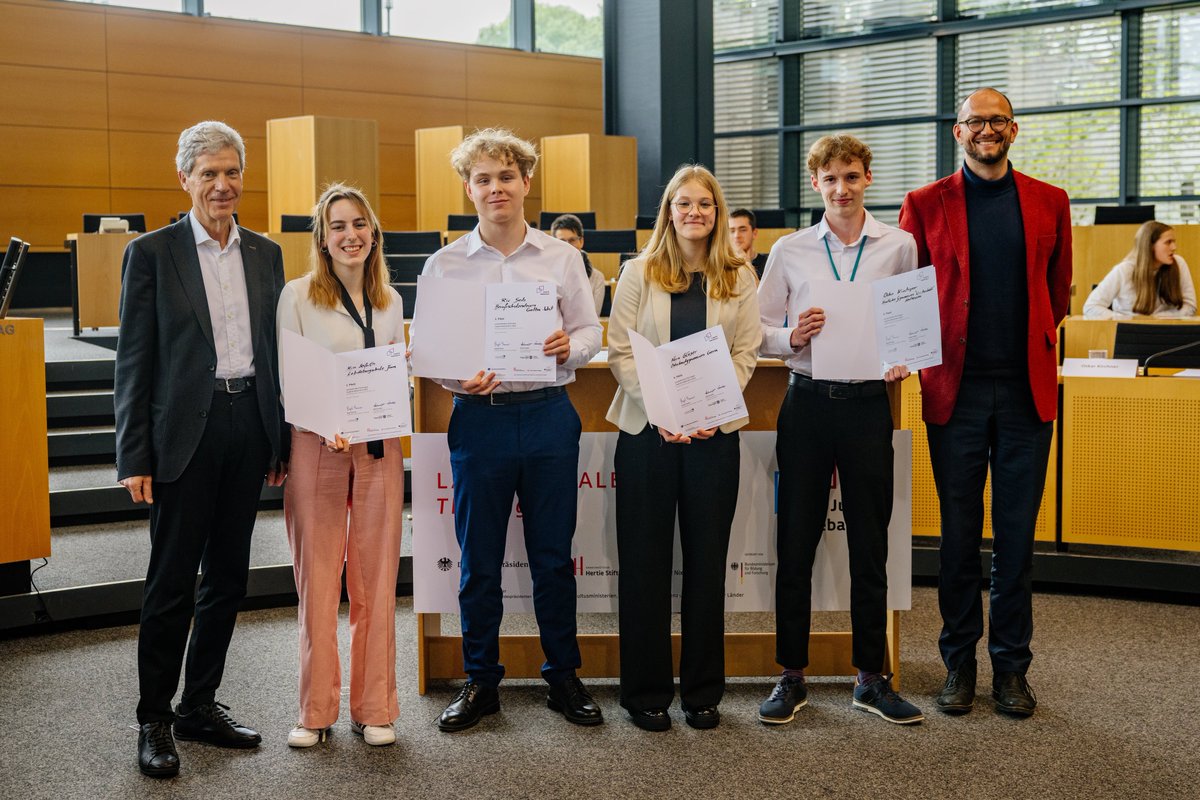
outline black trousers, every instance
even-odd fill
[[[150,523],[151,551],[143,600],[138,648],[140,696],[137,713],[139,723],[173,720],[171,702],[177,688],[186,645],[187,661],[181,705],[189,708],[215,700],[240,603],[245,597],[251,540],[260,495],[271,452],[254,391],[237,394],[214,393],[205,431],[195,454],[179,479],[169,483],[154,483]],[[197,569],[203,572],[197,589]]]
[[[669,707],[674,697],[671,637],[672,564],[677,511],[682,555],[680,697],[685,709],[719,704],[725,688],[724,648],[724,613],[725,573],[730,532],[738,494],[740,455],[738,435],[718,432],[713,438],[679,445],[664,442],[657,431],[649,426],[637,435],[620,432],[615,457],[617,477],[616,513],[619,577],[620,704],[631,712]]]
[[[963,376],[953,414],[945,425],[926,425],[941,518],[939,603],[944,625],[938,642],[944,663],[950,670],[976,660],[975,651],[983,632],[980,565],[984,488],[990,466],[992,481],[992,550],[988,648],[994,671],[1014,671],[1024,674],[1032,659],[1030,644],[1033,632],[1031,575],[1035,526],[1043,492],[1052,435],[1052,422],[1042,422],[1036,411],[1027,379],[972,378]]]
[[[808,666],[811,620],[812,570],[817,547],[824,533],[834,466],[840,479],[851,576],[852,657],[854,666],[863,671],[881,672],[886,649],[887,591],[887,530],[892,511],[893,489],[892,422],[887,394],[836,400],[796,386],[789,386],[778,416],[777,461],[779,466],[776,599],[776,660],[785,668],[800,669]]]

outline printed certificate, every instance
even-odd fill
[[[285,329],[281,332],[281,372],[285,418],[288,422],[332,440],[337,433],[354,444],[412,434],[405,346],[402,342],[342,353],[333,353],[293,331]]]
[[[644,405],[651,423],[672,433],[691,434],[698,430],[711,428],[748,415],[722,327],[718,325],[686,337],[656,347],[634,330],[629,331],[638,379],[641,385]]]

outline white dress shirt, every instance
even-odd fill
[[[430,256],[421,274],[484,283],[550,282],[557,286],[556,325],[570,337],[570,352],[565,363],[557,365],[555,382],[501,382],[495,392],[520,392],[564,385],[573,381],[575,369],[586,364],[601,348],[602,331],[594,305],[593,295],[577,248],[528,226],[524,240],[512,254],[505,256],[483,241],[477,226],[473,231]],[[452,379],[439,379],[438,383],[452,391],[463,393],[461,383]],[[416,325],[409,325],[410,348],[417,347]]]
[[[824,216],[819,224],[780,238],[771,249],[758,292],[760,315],[763,332],[761,355],[783,359],[792,371],[812,377],[810,345],[794,350],[789,343],[795,321],[805,309],[799,303],[801,285],[814,281],[835,281],[834,264],[841,280],[850,280],[861,251],[855,282],[868,282],[916,269],[917,251],[914,237],[905,231],[879,222],[865,210],[865,221],[858,241],[845,245],[830,229]],[[785,326],[785,321],[791,321],[792,327]]]
[[[1102,319],[1134,315],[1133,307],[1137,297],[1137,291],[1133,281],[1134,257],[1126,257],[1112,269],[1087,297],[1083,310],[1084,317]],[[1180,271],[1180,283],[1182,298],[1182,306],[1178,308],[1166,304],[1159,298],[1151,316],[1165,318],[1193,317],[1196,313],[1197,303],[1193,281],[1189,267],[1181,256],[1176,255],[1175,260]]]
[[[227,244],[223,249],[208,233],[195,217],[189,213],[204,285],[217,357],[215,377],[219,379],[250,376],[255,374],[249,308],[245,273],[240,245],[240,231],[234,223]]]

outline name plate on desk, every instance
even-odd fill
[[[1135,378],[1138,373],[1138,363],[1136,359],[1067,358],[1065,357],[1062,370],[1063,377]]]

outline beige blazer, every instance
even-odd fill
[[[605,418],[629,434],[639,434],[648,423],[634,363],[628,331],[634,329],[656,346],[670,341],[671,295],[646,278],[644,259],[639,257],[626,263],[617,284],[612,303],[608,331],[608,362],[619,386]],[[740,387],[744,391],[756,365],[761,338],[756,280],[753,269],[746,267],[739,272],[736,297],[721,301],[709,297],[707,303],[706,326],[722,325]],[[730,433],[746,425],[750,418],[744,417],[721,425],[722,432]]]

